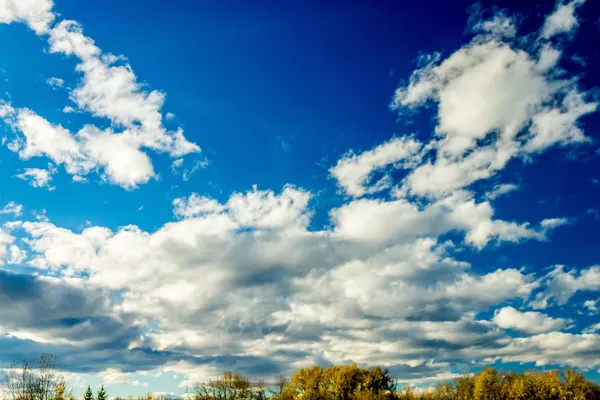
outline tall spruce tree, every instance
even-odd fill
[[[107,394],[103,385],[102,384],[99,391],[98,391],[96,400],[108,400],[108,398]]]
[[[92,391],[90,386],[88,384],[88,387],[86,391],[84,396],[84,400],[94,400]]]

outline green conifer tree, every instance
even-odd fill
[[[84,396],[84,400],[94,400],[92,391],[90,386],[88,384],[88,387],[86,391]]]
[[[108,400],[108,396],[103,385],[101,385],[101,387],[97,394],[97,396],[96,400]]]

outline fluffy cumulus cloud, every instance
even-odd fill
[[[403,237],[414,237],[443,234],[452,231],[462,231],[466,233],[465,240],[468,244],[481,248],[491,241],[519,242],[527,239],[544,240],[550,230],[570,222],[564,218],[543,219],[538,225],[533,227],[528,223],[498,220],[493,218],[494,210],[488,201],[477,203],[470,192],[459,191],[423,207],[404,198],[391,201],[386,201],[379,199],[366,199],[356,200],[330,211],[337,233],[344,237],[375,242],[385,242]]]
[[[20,264],[33,275],[0,270],[0,301],[16,305],[0,309],[0,345],[14,338],[50,348],[81,371],[98,373],[106,384],[130,383],[145,386],[145,381],[132,374],[177,373],[185,385],[230,368],[255,377],[270,377],[312,364],[355,362],[387,366],[395,377],[410,383],[448,379],[468,361],[480,364],[497,360],[597,368],[600,337],[596,328],[573,332],[569,321],[549,312],[566,304],[576,293],[600,291],[600,270],[597,265],[578,270],[558,266],[540,273],[519,265],[477,267],[464,253],[551,239],[554,231],[574,221],[567,215],[552,215],[532,221],[501,219],[493,203],[522,186],[493,179],[512,160],[531,160],[551,148],[584,145],[588,142],[578,119],[597,108],[577,79],[559,69],[563,49],[547,40],[558,33],[574,33],[577,23],[566,24],[561,6],[576,10],[578,2],[559,5],[536,34],[518,41],[515,20],[504,14],[471,22],[476,38],[450,55],[422,56],[418,69],[394,95],[392,107],[400,113],[413,113],[420,107],[435,107],[437,126],[430,136],[400,135],[369,149],[345,153],[328,171],[340,191],[340,202],[325,212],[326,224],[315,224],[318,193],[289,184],[277,191],[256,187],[218,199],[198,192],[172,200],[173,219],[151,231],[132,224],[115,229],[89,224],[83,229],[64,227],[47,219],[14,221],[0,235],[0,262]],[[24,21],[49,41],[50,51],[75,58],[82,79],[69,94],[74,107],[112,122],[108,129],[86,124],[76,134],[26,108],[3,104],[0,114],[19,135],[10,146],[23,160],[44,156],[78,179],[99,170],[107,181],[132,189],[156,175],[148,150],[165,152],[176,159],[171,168],[182,168],[181,155],[200,150],[178,131],[168,132],[162,125],[163,93],[144,89],[124,61],[102,52],[74,20],[43,24],[39,13],[24,12],[20,17],[3,17],[5,22]],[[28,170],[22,174],[41,185],[43,172]],[[2,213],[21,215],[17,204],[9,204]],[[585,302],[586,310],[596,310],[596,302]]]
[[[456,345],[468,347],[467,333],[475,328],[472,338],[489,338],[491,345],[502,338],[502,334],[469,314],[515,298],[528,298],[537,287],[535,277],[514,269],[501,269],[485,274],[469,272],[470,265],[450,257],[451,243],[439,243],[432,237],[408,238],[386,247],[348,240],[332,231],[313,232],[265,223],[265,211],[276,212],[268,195],[260,194],[261,202],[254,200],[257,207],[244,207],[244,220],[226,204],[204,202],[201,213],[168,224],[152,234],[131,226],[115,232],[99,227],[90,227],[79,233],[57,227],[47,222],[25,222],[22,227],[27,233],[29,246],[34,253],[30,263],[40,269],[61,270],[74,281],[121,293],[122,299],[113,305],[115,313],[134,314],[142,325],[158,321],[159,325],[129,344],[130,348],[145,348],[187,354],[222,354],[217,358],[202,360],[208,366],[225,362],[249,372],[271,374],[277,370],[316,362],[315,354],[332,362],[353,359],[360,362],[379,362],[389,366],[420,365],[425,371],[433,349],[420,338],[445,342],[449,350]],[[382,336],[395,345],[386,352],[369,361],[370,354]],[[171,360],[196,364],[179,354]],[[240,195],[233,195],[231,199],[254,196],[255,191]],[[397,341],[400,333],[408,335],[404,344]],[[287,213],[296,215],[301,211],[288,209]]]
[[[53,4],[52,0],[4,0],[0,2],[0,22],[5,23],[20,22],[25,23],[38,34],[43,34],[48,32],[49,28],[55,17],[54,13],[52,12]]]
[[[413,170],[404,183],[404,189],[419,196],[441,196],[480,180],[492,177],[514,158],[528,159],[554,146],[564,146],[588,142],[578,123],[579,118],[596,110],[597,105],[579,85],[576,78],[562,76],[558,64],[563,50],[547,41],[547,29],[557,30],[556,13],[563,13],[563,8],[573,9],[580,2],[575,1],[566,5],[559,5],[555,13],[548,17],[541,35],[532,39],[514,37],[503,33],[510,27],[516,30],[513,20],[501,18],[503,29],[491,29],[501,23],[492,19],[485,32],[475,37],[470,43],[444,58],[439,54],[421,56],[419,69],[412,74],[407,85],[397,89],[390,107],[401,113],[433,104],[437,106],[436,142],[431,146],[432,157]],[[574,29],[576,25],[571,24],[568,29]]]
[[[498,327],[505,329],[511,329],[527,333],[534,334],[560,330],[565,326],[566,321],[561,318],[552,318],[538,312],[528,311],[530,312],[521,312],[512,307],[504,307],[495,311],[493,321]]]
[[[571,0],[573,1],[562,3],[563,2],[558,2],[553,13],[547,17],[542,29],[542,37],[547,39],[560,34],[569,34],[580,24],[576,16],[576,9],[583,4],[586,0]]]
[[[598,301],[596,300],[588,300],[584,302],[584,307],[592,314],[594,314],[598,312],[598,307],[597,305]]]
[[[246,193],[236,193],[231,196],[226,204],[220,204],[216,200],[193,194],[185,198],[178,198],[173,201],[174,214],[179,217],[188,218],[211,214],[220,214],[226,211],[239,227],[245,226],[263,228],[285,228],[297,226],[304,228],[308,225],[310,216],[307,207],[311,194],[304,190],[288,186],[283,189],[281,194],[277,195],[270,191],[259,191],[255,185],[253,191]]]
[[[407,168],[413,166],[418,162],[418,154],[422,144],[410,137],[403,137],[401,138],[394,138],[387,142],[359,155],[350,152],[337,162],[336,166],[330,169],[330,173],[337,181],[344,191],[350,195],[359,197],[368,194],[375,193],[390,187],[391,183],[391,178],[387,175],[381,178],[376,182],[371,182],[371,177],[372,173],[385,167],[392,166],[395,168]]]
[[[104,52],[94,44],[94,40],[85,35],[79,23],[72,20],[60,20],[54,23],[53,2],[44,0],[1,0],[0,5],[0,23],[25,22],[39,35],[47,39],[50,52],[77,59],[76,71],[82,76],[80,82],[68,91],[72,105],[65,106],[65,110],[72,111],[76,109],[107,120],[111,123],[112,128],[102,129],[92,125],[85,125],[77,132],[72,132],[47,120],[25,106],[15,107],[4,103],[1,117],[18,135],[7,145],[25,161],[33,157],[48,157],[58,165],[63,165],[67,173],[79,178],[93,171],[99,171],[105,180],[129,189],[145,183],[156,176],[148,150],[165,153],[174,158],[201,151],[197,145],[186,140],[181,129],[170,131],[163,126],[162,108],[166,94],[157,90],[148,91],[138,80],[131,67],[120,57]],[[54,87],[64,87],[64,80],[51,77],[47,82]]]

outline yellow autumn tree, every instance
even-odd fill
[[[475,379],[473,390],[473,400],[498,400],[500,395],[499,386],[499,376],[496,370],[490,368],[486,368],[477,375]]]

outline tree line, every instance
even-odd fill
[[[59,374],[57,367],[57,356],[50,354],[42,353],[35,364],[24,358],[20,364],[15,361],[12,362],[9,368],[4,370],[1,383],[2,388],[8,400],[77,400],[67,382],[65,378]],[[95,397],[89,385],[83,397],[84,400],[108,400],[108,396],[102,384]]]
[[[281,376],[276,379],[275,384],[267,385],[262,381],[251,382],[240,375],[229,372],[219,378],[196,384],[188,394],[191,400],[374,400],[600,400],[600,386],[588,380],[579,372],[569,369],[562,371],[554,370],[550,371],[500,372],[492,368],[487,368],[476,374],[467,375],[423,389],[407,386],[399,387],[398,383],[392,378],[388,370],[380,367],[362,369],[353,364],[323,368],[316,366],[298,370],[288,380]]]
[[[450,381],[419,389],[411,386],[400,386],[387,369],[379,367],[360,368],[355,364],[324,367],[316,366],[297,370],[289,379],[282,375],[269,382],[249,379],[238,373],[226,372],[220,377],[196,383],[182,396],[187,400],[422,400],[600,400],[600,386],[588,380],[579,372],[570,369],[564,370],[513,372],[501,372],[489,367],[476,374],[465,375]],[[76,400],[72,390],[56,368],[56,356],[42,354],[36,364],[24,360],[20,365],[14,362],[4,372],[2,382],[6,400]],[[108,395],[102,385],[95,397],[89,385],[82,400],[108,400]],[[150,395],[138,400],[156,400]]]

